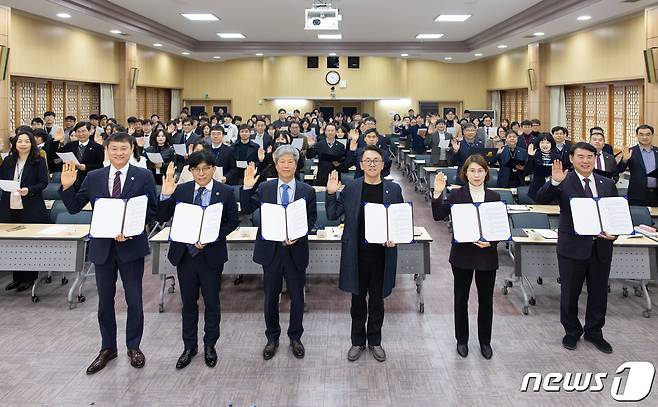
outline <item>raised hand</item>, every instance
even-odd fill
[[[567,171],[563,170],[563,165],[561,161],[559,160],[555,160],[552,165],[552,169],[551,178],[558,183],[564,181],[567,175],[568,169]]]
[[[527,154],[530,156],[534,156],[536,152],[536,150],[534,144],[530,144],[528,147]]]
[[[76,166],[73,162],[69,162],[63,164],[61,176],[61,181],[62,189],[65,190],[72,186],[75,182],[77,178],[77,170]]]
[[[57,127],[53,136],[53,140],[57,141],[61,143],[63,142],[65,134],[64,135],[64,131],[62,127]]]
[[[632,154],[633,151],[626,145],[624,144],[622,148],[622,157],[623,161],[627,161],[631,158]]]
[[[451,141],[452,148],[454,152],[458,152],[460,148],[460,142],[453,138]]]
[[[308,136],[306,137],[307,141],[308,147],[313,147],[316,142],[314,138],[315,137]]]
[[[350,151],[356,151],[358,146],[358,144],[357,139],[351,139],[350,144]]]
[[[269,154],[273,153],[272,152],[272,145],[269,145],[266,152]]]
[[[351,129],[348,134],[348,138],[351,140],[358,140],[359,136],[358,130],[354,129]]]
[[[265,152],[263,148],[261,146],[258,150],[258,158],[260,162],[264,161],[265,157]]]
[[[244,176],[244,187],[247,188],[253,188],[255,185],[260,175],[257,176],[256,173],[255,163],[251,162],[252,163],[249,163],[245,169]]]
[[[327,194],[331,195],[335,194],[342,185],[338,178],[338,172],[335,170],[329,174],[326,190]]]
[[[497,150],[497,154],[501,154],[503,152],[504,148],[504,146],[499,146]]]
[[[144,137],[137,137],[136,140],[136,142],[139,147],[143,147],[145,143]]]
[[[438,172],[435,177],[434,184],[434,189],[433,193],[435,199],[438,199],[445,189],[447,182],[447,178],[443,172]]]
[[[168,196],[172,195],[175,191],[177,186],[175,177],[175,173],[174,163],[171,161],[167,167],[166,174],[163,176],[161,193]]]

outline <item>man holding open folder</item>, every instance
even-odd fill
[[[174,164],[170,163],[164,180],[157,213],[158,221],[165,222],[171,219],[179,202],[206,207],[221,202],[223,206],[219,235],[214,242],[206,244],[186,244],[171,240],[168,256],[170,262],[177,267],[182,303],[182,328],[184,351],[177,361],[176,368],[181,369],[189,365],[192,359],[197,353],[198,296],[201,290],[205,304],[204,347],[205,362],[208,367],[214,367],[218,361],[215,346],[220,334],[220,301],[219,294],[224,263],[228,260],[226,236],[239,227],[238,210],[232,188],[222,183],[213,181],[213,175],[215,170],[213,154],[207,151],[191,153],[189,160],[189,168],[194,180],[177,186],[174,173]]]
[[[142,297],[142,281],[144,269],[144,257],[150,253],[147,234],[143,232],[139,235],[127,238],[121,233],[114,238],[90,238],[88,257],[95,267],[95,275],[99,298],[98,317],[102,339],[101,351],[98,356],[87,369],[87,374],[93,374],[103,369],[109,362],[117,357],[116,321],[114,303],[116,289],[117,271],[121,274],[127,306],[126,344],[131,365],[137,369],[145,365],[145,356],[139,348],[142,336],[144,323]],[[123,132],[111,134],[106,141],[108,154],[111,165],[89,172],[77,192],[72,187],[76,181],[77,173],[76,165],[71,162],[65,163],[61,177],[61,188],[59,193],[68,211],[73,214],[81,211],[90,201],[93,206],[98,198],[128,199],[145,195],[148,201],[145,224],[154,219],[156,210],[155,182],[151,171],[130,165],[129,161],[133,153],[133,137]]]
[[[282,280],[285,278],[291,303],[288,335],[293,355],[300,359],[306,355],[301,339],[303,332],[304,294],[305,277],[309,259],[309,249],[307,236],[280,241],[264,240],[263,215],[260,223],[254,248],[253,260],[263,266],[265,298],[264,311],[267,343],[263,351],[263,359],[268,360],[274,357],[278,348],[281,329],[279,323],[279,299],[282,289]],[[273,204],[285,207],[301,199],[306,201],[306,223],[308,228],[312,228],[317,218],[315,190],[307,184],[294,179],[300,152],[292,145],[281,145],[274,151],[273,158],[278,175],[277,179],[263,182],[256,188],[254,188],[258,179],[254,162],[250,163],[244,171],[244,186],[241,192],[241,206],[244,213],[249,214],[267,204]],[[289,219],[283,219],[278,223],[289,223]]]
[[[557,245],[558,264],[561,282],[560,319],[566,333],[561,343],[566,349],[574,350],[580,337],[584,332],[584,339],[591,342],[603,353],[612,353],[612,346],[603,338],[602,329],[604,325],[607,305],[608,281],[612,259],[613,241],[617,238],[604,232],[597,236],[586,236],[575,234],[570,198],[597,198],[617,196],[617,190],[613,180],[593,173],[597,149],[587,143],[578,141],[571,149],[570,156],[574,171],[563,171],[563,163],[557,159],[553,162],[551,179],[538,190],[535,200],[540,204],[547,204],[558,198],[560,207],[560,220]],[[578,318],[578,299],[586,279],[588,294],[584,329]]]

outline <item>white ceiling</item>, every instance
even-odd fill
[[[365,44],[363,49],[341,51],[341,44],[352,42],[420,42],[414,39],[417,33],[436,32],[446,34],[439,40],[431,40],[435,43],[464,41],[536,4],[540,0],[415,0],[411,6],[396,0],[337,0],[332,3],[341,10],[343,17],[340,28],[344,40],[331,42],[331,51],[327,47],[327,42],[316,38],[318,31],[304,31],[304,9],[310,7],[312,0],[245,0],[230,3],[210,0],[112,0],[114,4],[134,12],[136,18],[144,16],[199,41],[259,42],[273,49],[265,56],[325,54],[332,51],[340,54],[398,56],[402,53],[408,53],[410,58],[441,60],[445,57],[452,57],[451,63],[468,62],[525,46],[538,39],[525,37],[537,31],[546,33],[538,40],[546,40],[640,11],[656,2],[656,0],[642,0],[632,3],[624,3],[620,0],[603,0],[586,3],[584,7],[541,24],[512,32],[505,38],[469,52],[416,52],[396,46],[373,51]],[[119,39],[129,40],[150,47],[157,42],[165,44],[159,50],[179,55],[186,49],[163,40],[155,35],[133,30],[127,25],[66,6],[65,0],[0,0],[1,4],[32,14]],[[258,50],[251,47],[237,48],[228,52],[193,52],[185,58],[217,62],[236,58],[253,57]],[[222,20],[214,22],[191,22],[179,15],[184,12],[212,12]],[[440,14],[473,14],[465,23],[438,23],[433,20]],[[247,36],[246,40],[220,40],[216,32],[241,32]],[[301,52],[296,46],[272,47],[277,42],[303,42],[307,48]],[[592,19],[583,23],[575,18],[584,14],[592,15]],[[56,14],[62,12],[71,13],[72,19],[58,19]],[[127,36],[109,35],[111,29],[121,29]],[[318,50],[313,52],[307,49],[314,44],[318,44]],[[508,45],[508,49],[497,49],[500,43]],[[213,55],[222,55],[222,60],[213,59]],[[473,53],[483,53],[483,57],[475,57]]]

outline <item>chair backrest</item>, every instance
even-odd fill
[[[495,191],[498,192],[502,201],[506,202],[506,204],[515,204],[515,201],[513,195],[510,191],[502,190],[504,191]]]
[[[92,211],[82,211],[76,214],[71,214],[67,212],[63,212],[58,214],[56,220],[56,224],[91,224],[92,215]]]
[[[312,174],[312,168],[311,168],[314,164],[314,160],[312,159],[306,159],[305,164],[305,174]]]
[[[458,184],[457,179],[457,169],[455,168],[442,168],[436,172],[442,172],[447,178],[447,185],[449,185]],[[430,178],[431,183],[431,187],[433,187],[434,177]]]
[[[322,202],[323,204],[326,200],[326,192],[324,191],[317,191],[315,192],[316,198],[316,202],[318,203]]]
[[[644,206],[630,206],[630,210],[632,221],[634,226],[638,226],[642,224],[649,226],[653,226],[653,221],[650,212],[648,208]]]
[[[325,202],[317,202],[317,217],[315,225],[315,229],[321,229],[328,226],[336,226],[340,225],[343,221],[339,218],[338,220],[329,220],[327,217]]]
[[[50,182],[42,192],[42,196],[44,200],[59,200],[60,198],[58,191],[61,185],[60,183],[56,182]]]
[[[52,208],[51,206],[50,215],[50,222],[53,223],[57,223],[57,217],[60,213],[67,212],[68,212],[62,200],[54,200]]]
[[[533,199],[529,197],[528,193],[529,189],[529,186],[521,186],[517,187],[517,199],[518,203],[524,205],[533,204],[535,203]]]
[[[54,172],[52,175],[50,182],[59,183],[61,182],[61,172]]]
[[[236,202],[240,202],[240,190],[241,186],[239,185],[234,185],[232,186],[234,195]]]
[[[486,187],[493,188],[497,187],[498,177],[498,169],[494,168],[490,168],[489,173],[489,179],[486,183]]]
[[[627,196],[628,189],[626,188],[617,188],[618,194],[618,196],[624,197]]]
[[[511,224],[512,228],[518,229],[521,228],[546,229],[551,229],[549,218],[547,214],[534,212],[524,212],[522,213],[516,213],[510,215]]]

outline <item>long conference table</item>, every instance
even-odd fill
[[[424,227],[414,227],[414,243],[398,245],[397,274],[413,274],[415,277],[418,311],[424,314],[424,299],[423,282],[426,276],[431,273],[430,252],[430,245],[432,238]],[[314,235],[309,235],[309,265],[306,271],[307,275],[337,275],[340,269],[341,239],[342,227],[329,227],[319,231]],[[256,238],[257,227],[240,227],[227,236],[228,262],[224,264],[223,274],[261,275],[263,271],[261,266],[252,260],[254,243]],[[163,313],[167,279],[173,279],[176,274],[176,269],[167,258],[169,246],[169,230],[168,226],[150,239],[152,250],[152,273],[160,276],[161,281],[159,305],[159,311]],[[171,286],[168,292],[174,292]]]

